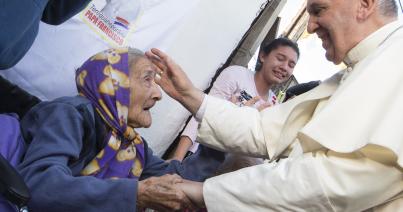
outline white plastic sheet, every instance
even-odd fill
[[[76,95],[74,76],[75,70],[89,57],[95,53],[115,45],[127,45],[146,51],[152,47],[156,47],[166,51],[182,66],[196,86],[202,89],[206,88],[215,72],[226,60],[256,17],[265,0],[145,0],[141,1],[131,0],[94,0],[86,10],[59,26],[53,26],[41,24],[38,36],[32,47],[25,57],[14,67],[7,71],[3,71],[2,75],[44,100],[51,100],[61,96]],[[164,95],[163,99],[152,109],[153,121],[152,127],[148,129],[141,129],[140,132],[157,154],[162,155],[181,129],[189,113],[175,101]],[[121,30],[123,43],[121,44],[107,37],[112,34],[88,13],[89,10],[93,13],[105,12],[105,16],[109,17],[111,22],[115,22],[117,15],[125,20],[114,27]],[[125,31],[124,26],[130,28]]]

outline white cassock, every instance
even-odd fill
[[[394,22],[386,25],[370,35],[349,51],[345,60],[349,68],[332,77],[313,90],[283,104],[272,107],[260,112],[252,108],[240,108],[217,98],[206,96],[196,116],[202,120],[199,126],[198,141],[206,145],[230,152],[241,153],[254,156],[268,158],[271,162],[208,179],[204,184],[203,191],[204,199],[209,212],[238,211],[374,211],[382,210],[403,211],[403,168],[403,22]]]

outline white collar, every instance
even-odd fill
[[[403,26],[403,23],[400,21],[395,21],[385,25],[374,32],[368,36],[360,42],[354,47],[350,50],[344,60],[347,66],[352,67],[371,53],[380,45],[392,34],[399,28]]]

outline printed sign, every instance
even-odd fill
[[[140,9],[140,4],[130,3],[132,4],[127,4],[127,2],[123,0],[109,0],[105,6],[101,7],[93,2],[89,4],[85,10],[81,12],[81,16],[84,22],[98,35],[104,40],[114,46],[124,46],[128,37],[134,28],[134,24],[139,17]]]

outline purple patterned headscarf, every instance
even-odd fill
[[[101,116],[105,123],[110,129],[106,138],[108,141],[106,146],[81,172],[82,175],[94,176],[98,178],[137,178],[141,175],[144,165],[144,145],[140,135],[127,125],[128,110],[130,103],[130,93],[128,52],[128,48],[121,48],[117,49],[109,49],[97,54],[86,61],[76,72],[76,83],[79,94],[89,99],[97,112]]]

